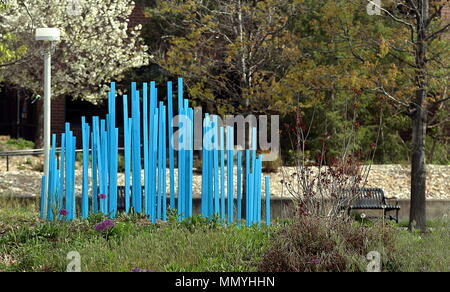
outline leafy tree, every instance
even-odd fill
[[[103,96],[101,91],[107,90],[109,81],[115,78],[119,78],[128,69],[148,64],[146,48],[141,41],[140,36],[141,27],[129,28],[128,23],[128,18],[134,7],[133,1],[129,0],[122,1],[112,0],[88,0],[84,1],[70,0],[23,0],[11,2],[0,17],[0,34],[14,35],[15,41],[12,49],[24,47],[28,48],[25,55],[15,62],[2,69],[0,74],[7,82],[24,87],[35,93],[42,92],[42,52],[46,43],[34,41],[34,32],[36,27],[58,27],[61,31],[61,41],[53,46],[52,71],[52,90],[55,97],[68,95],[74,98],[80,98],[95,103]]]
[[[21,46],[13,50],[14,45],[13,45],[16,39],[15,35],[9,32],[4,33],[0,33],[0,68],[10,65],[12,63],[25,53],[26,53],[26,46]],[[0,15],[4,13],[7,10],[8,6],[0,3]]]
[[[390,1],[390,6],[380,7],[382,14],[379,21],[385,21],[395,28],[390,34],[384,34],[379,36],[369,35],[358,39],[362,44],[379,46],[383,57],[392,59],[396,72],[390,84],[378,81],[376,89],[411,118],[412,133],[411,162],[411,196],[410,229],[414,225],[422,231],[426,230],[426,214],[425,209],[426,187],[426,150],[425,146],[427,131],[431,121],[441,123],[448,122],[448,107],[443,106],[449,99],[447,94],[448,86],[450,53],[447,33],[450,28],[449,20],[441,17],[446,1],[414,0],[406,1]],[[444,120],[438,120],[441,109],[447,113]]]
[[[238,111],[242,113],[266,109],[270,105],[264,98],[263,89],[276,76],[282,76],[290,63],[295,62],[298,56],[298,49],[292,39],[288,28],[293,16],[300,12],[297,8],[302,1],[294,0],[277,1],[273,0],[256,1],[236,0],[226,1],[210,0],[206,1],[194,0],[171,0],[169,1],[155,1],[155,6],[147,8],[147,14],[158,27],[161,38],[152,48],[152,54],[156,63],[172,74],[185,77],[191,97],[197,102],[209,104],[210,108],[215,106],[221,114]]]

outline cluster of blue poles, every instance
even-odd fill
[[[194,119],[194,109],[189,106],[189,101],[183,98],[183,81],[180,77],[178,81],[178,115],[174,117],[173,92],[173,83],[167,82],[167,108],[164,102],[158,102],[158,89],[155,82],[143,84],[142,91],[137,90],[136,83],[132,83],[131,98],[131,107],[128,103],[128,96],[123,94],[123,112],[124,178],[125,213],[133,212],[146,214],[152,223],[167,220],[167,206],[178,211],[179,220],[193,217]],[[261,224],[262,206],[262,157],[256,153],[257,138],[256,127],[252,129],[252,146],[250,150],[245,150],[245,174],[242,169],[243,151],[234,151],[234,128],[230,126],[222,127],[218,121],[218,117],[206,114],[203,121],[202,174],[201,214],[206,217],[219,216],[224,223],[231,224],[235,222],[240,226],[243,216],[242,211],[243,189],[247,195],[245,203],[246,225]],[[86,219],[91,214],[100,212],[112,218],[116,218],[118,211],[118,174],[119,130],[116,126],[116,84],[111,82],[111,90],[108,94],[108,113],[104,120],[96,116],[92,118],[92,127],[82,116],[82,185],[80,217]],[[65,133],[61,134],[60,151],[56,147],[56,134],[52,135],[52,147],[50,153],[49,178],[48,194],[44,193],[46,177],[42,177],[41,208],[41,219],[70,221],[77,217],[77,209],[75,183],[76,139],[69,123],[65,124]],[[270,178],[265,177],[265,224],[270,225]],[[175,187],[175,159],[176,153],[178,166],[177,191]],[[169,202],[167,202],[167,183],[169,183]],[[169,178],[167,179],[167,164],[169,164]],[[235,175],[235,153],[237,158]],[[245,186],[243,186],[243,175],[245,175]],[[142,164],[144,178],[142,183]],[[179,129],[174,134],[174,127]]]

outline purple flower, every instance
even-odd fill
[[[106,194],[99,194],[98,197],[100,199],[106,199]]]
[[[67,216],[68,215],[68,211],[65,209],[61,209],[59,213],[59,215],[63,216]]]
[[[139,269],[141,268],[136,267],[136,268],[131,271],[134,272],[154,272],[150,270],[141,269],[143,270]]]
[[[101,232],[103,232],[109,229],[110,228],[115,226],[115,222],[113,220],[109,219],[108,219],[96,225],[96,231]]]
[[[311,262],[311,264],[318,265],[320,264],[320,260],[316,259],[313,259]]]

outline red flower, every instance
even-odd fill
[[[100,199],[106,199],[106,195],[104,194],[99,194],[98,197]]]
[[[67,216],[68,214],[67,210],[63,209],[61,209],[59,213],[59,215],[63,216]]]

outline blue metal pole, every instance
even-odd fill
[[[240,150],[237,154],[237,216],[238,224],[239,228],[241,226],[242,212],[242,180],[241,182],[242,176],[242,153]]]
[[[158,150],[158,194],[157,213],[157,217],[160,221],[162,218],[162,190],[164,186],[162,185],[163,179],[163,169],[162,164],[163,166],[162,150],[163,130],[162,132],[163,126],[163,106],[162,101],[159,105],[159,129]]]
[[[162,172],[163,170],[162,177],[162,219],[165,223],[167,220],[167,200],[166,177],[167,161],[166,148],[167,144],[166,143],[167,139],[166,122],[166,108],[163,104],[162,107],[162,162],[161,160],[162,166]]]
[[[63,207],[64,193],[65,163],[65,136],[64,132],[61,136],[61,143],[60,164],[60,171],[58,195],[58,210],[61,211]],[[63,216],[59,215],[59,220],[61,220]]]
[[[125,189],[124,193],[125,197],[125,213],[128,214],[130,209],[130,165],[130,152],[131,150],[130,127],[128,115],[128,95],[123,95],[123,113],[124,135],[124,153],[125,183]]]
[[[138,213],[142,213],[142,199],[141,176],[141,144],[140,135],[141,131],[140,122],[140,97],[139,93],[136,89],[136,84],[134,81],[132,84],[132,91],[133,125],[132,152],[133,160],[132,169],[133,173],[132,177],[133,181],[132,188],[132,198],[134,211]]]
[[[271,177],[267,176],[265,178],[265,186],[266,192],[265,190],[266,196],[266,225],[268,226],[270,225],[271,217],[271,209],[270,202],[271,204],[270,198],[270,178]]]
[[[209,199],[208,192],[207,182],[208,180],[208,169],[207,164],[209,156],[207,154],[207,147],[208,145],[204,142],[208,142],[206,141],[205,140],[202,144],[202,181],[201,202],[201,210],[202,216],[206,217],[209,216],[208,209],[207,210],[208,202],[208,197]],[[208,114],[206,114],[206,116],[203,121],[202,126],[203,124],[203,137],[205,137],[207,133],[208,129]]]
[[[178,155],[178,194],[177,196],[178,200],[177,204],[178,206],[178,210],[179,220],[182,221],[183,205],[183,150],[181,149],[182,145],[181,134],[182,136],[181,130],[181,126],[183,123],[181,119],[184,114],[183,107],[183,79],[179,77],[178,82],[178,110],[179,120],[178,124],[180,136],[179,136],[177,141],[179,146]]]
[[[156,222],[156,218],[157,188],[157,161],[158,139],[158,124],[159,116],[158,111],[159,110],[155,109],[153,128],[153,147],[151,157],[152,155],[152,162],[154,171],[152,173],[152,185],[153,183],[150,206],[151,208],[151,219],[153,224],[157,223]]]
[[[193,214],[193,207],[192,203],[193,197],[193,165],[194,143],[194,112],[192,108],[189,108],[188,112],[189,118],[190,127],[189,128],[189,161],[188,160],[189,165],[188,170],[189,170],[188,175],[189,180],[188,181],[188,217],[191,218]]]
[[[219,197],[219,151],[219,143],[218,124],[218,120],[216,114],[213,118],[214,144],[213,156],[214,164],[214,211],[216,216],[220,214]]]
[[[65,126],[66,136],[66,203],[66,210],[68,213],[66,217],[66,221],[70,221],[70,214],[72,209],[71,204],[72,200],[71,199],[72,194],[71,191],[71,181],[72,177],[71,172],[71,164],[72,156],[71,152],[72,146],[72,142],[73,142],[70,130],[70,124],[66,122]]]
[[[169,144],[169,156],[170,178],[170,208],[173,209],[175,208],[175,189],[174,166],[174,162],[173,127],[173,87],[172,82],[168,82],[168,122]]]
[[[246,174],[245,172],[246,180],[245,188],[246,190],[246,218],[247,226],[249,226],[250,216],[250,191],[249,187],[251,182],[250,179],[250,150],[248,149],[247,148],[245,152],[246,154],[246,169],[245,167]]]
[[[225,144],[224,139],[225,141],[224,128],[220,126],[220,149],[221,169],[221,216],[222,220],[225,220],[225,160],[224,156],[225,148]]]
[[[261,197],[261,190],[262,184],[261,186],[262,170],[262,156],[260,155],[257,161],[258,161],[257,166],[256,186],[257,193],[256,191],[257,197],[257,222],[259,226],[261,223],[261,207],[262,209],[261,202],[262,202]]]
[[[249,199],[249,214],[247,220],[247,227],[251,226],[253,224],[254,220],[254,195],[253,197],[254,189],[254,175],[255,174],[251,173],[249,175],[249,195],[248,193]]]
[[[89,127],[86,123],[86,119],[83,115],[82,120],[82,137],[83,155],[83,159],[82,182],[82,202],[81,215],[84,220],[88,217],[89,210],[88,187],[89,187],[88,182],[89,159]]]
[[[149,181],[149,151],[148,153],[149,147],[149,139],[148,137],[149,133],[148,129],[149,125],[148,118],[148,98],[147,83],[143,83],[143,134],[144,146],[143,144],[144,150],[144,200],[145,204],[144,211],[148,216],[149,210],[147,209],[149,196],[149,188],[150,190]]]
[[[234,150],[233,152],[234,144],[234,138],[233,127],[229,126],[227,128],[227,153],[228,181],[228,224],[232,224],[234,219],[234,177],[233,173],[234,163]]]

